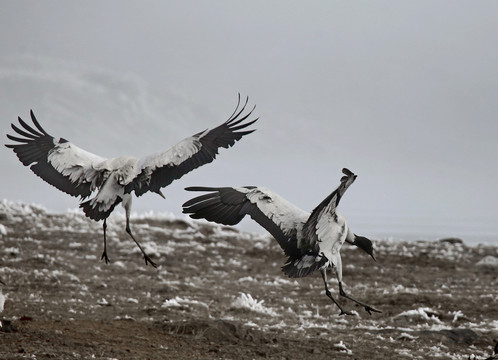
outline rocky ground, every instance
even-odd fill
[[[132,219],[132,230],[159,267],[146,266],[137,248],[124,231],[123,216],[114,216],[108,223],[110,265],[101,262],[102,242],[101,224],[89,221],[79,213],[51,214],[40,207],[3,201],[0,205],[0,278],[7,285],[1,285],[0,306],[4,299],[0,337],[0,359],[275,359],[469,359],[484,359],[492,354],[498,334],[498,247],[479,245],[470,247],[458,240],[431,242],[403,242],[394,240],[375,240],[377,263],[356,248],[346,245],[343,249],[345,291],[383,311],[370,315],[349,300],[340,299],[341,305],[354,312],[354,316],[338,316],[339,310],[324,294],[322,279],[318,273],[306,278],[296,280],[287,278],[280,270],[285,258],[275,242],[269,237],[238,232],[234,229],[162,215],[136,216]],[[337,281],[330,275],[330,287],[337,296]]]

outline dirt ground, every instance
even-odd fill
[[[103,245],[101,224],[89,221],[79,213],[51,214],[36,206],[13,204],[4,201],[0,206],[0,244],[0,278],[6,285],[0,285],[5,299],[0,336],[0,359],[370,359],[466,359],[473,354],[477,360],[490,356],[498,334],[498,268],[487,260],[498,257],[498,247],[480,245],[469,247],[457,240],[432,242],[375,241],[377,263],[350,245],[344,245],[342,253],[345,290],[383,312],[370,315],[349,300],[338,299],[345,308],[354,311],[354,316],[340,316],[337,307],[325,296],[320,273],[298,280],[288,278],[279,270],[286,258],[271,237],[242,233],[230,228],[160,216],[132,218],[132,228],[159,268],[146,266],[134,244],[125,233],[123,217],[113,217],[108,224],[110,265],[99,260]],[[336,277],[329,275],[329,283],[334,295],[338,297]]]

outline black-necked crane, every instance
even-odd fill
[[[187,173],[215,159],[219,148],[229,148],[244,136],[256,130],[245,129],[259,119],[246,121],[255,109],[245,111],[248,101],[247,97],[242,107],[239,94],[237,106],[227,121],[211,130],[207,129],[185,139],[165,151],[140,158],[128,156],[107,159],[86,151],[63,138],[54,138],[43,129],[31,110],[30,115],[35,128],[18,118],[21,128],[11,123],[13,130],[22,137],[7,135],[16,144],[7,144],[7,148],[12,148],[22,163],[44,180],[58,189],[74,197],[80,197],[81,201],[95,194],[92,198],[79,204],[86,216],[96,221],[103,220],[104,248],[101,259],[109,262],[106,245],[106,221],[116,206],[121,202],[126,214],[126,230],[143,254],[146,264],[156,265],[150,258],[136,239],[130,229],[130,217],[132,202],[131,194],[134,190],[136,196],[140,196],[149,191],[157,193],[164,198],[161,189]]]
[[[371,240],[353,233],[349,228],[345,218],[336,211],[338,205],[347,188],[355,181],[356,175],[347,169],[343,169],[344,175],[341,179],[340,185],[310,213],[298,208],[280,196],[266,188],[253,186],[237,187],[187,187],[187,191],[203,191],[208,193],[194,198],[183,204],[183,212],[195,219],[204,219],[226,225],[235,225],[248,215],[274,236],[288,258],[282,269],[289,277],[294,278],[307,276],[319,269],[323,279],[326,295],[340,308],[340,315],[348,314],[331,294],[328,287],[326,269],[335,268],[339,286],[340,295],[364,307],[369,314],[380,311],[348,294],[343,290],[342,279],[342,263],[340,253],[342,245],[347,242],[359,247],[375,259]]]

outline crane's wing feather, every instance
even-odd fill
[[[183,204],[183,212],[188,214],[195,219],[203,218],[207,220],[227,225],[235,225],[248,215],[273,235],[287,256],[292,257],[298,256],[299,252],[297,245],[298,232],[308,217],[308,213],[296,207],[278,195],[267,189],[260,187],[248,186],[239,188],[227,187],[214,188],[210,187],[186,187],[187,191],[205,191],[209,193],[194,198]]]
[[[235,110],[228,120],[219,126],[210,130],[205,130],[183,140],[166,151],[151,155],[141,159],[139,164],[140,172],[138,176],[126,187],[126,192],[130,192],[134,190],[137,197],[148,191],[158,192],[162,188],[191,171],[205,164],[212,162],[216,157],[219,147],[228,148],[245,135],[252,133],[254,130],[243,130],[258,120],[257,118],[250,121],[244,122],[252,113],[254,108],[246,114],[242,115],[246,107],[248,101],[247,97],[244,105],[239,110],[240,102],[240,94],[239,100]]]
[[[337,207],[342,197],[348,188],[355,180],[357,176],[345,167],[342,171],[344,175],[341,179],[341,182],[337,189],[335,190],[316,207],[312,212],[309,218],[303,228],[304,237],[309,242],[308,246],[313,246],[320,241],[320,233],[319,224],[320,220],[324,214],[329,214],[329,216],[334,216]]]
[[[72,196],[88,197],[95,188],[97,183],[101,181],[100,174],[92,168],[92,164],[103,161],[104,159],[91,153],[87,152],[62,138],[57,140],[46,132],[41,126],[31,110],[30,114],[34,128],[18,117],[21,128],[11,123],[12,128],[20,137],[7,134],[8,139],[17,143],[13,144],[6,144],[5,146],[13,149],[19,159],[25,166],[29,166],[32,171],[48,183],[60,190]]]

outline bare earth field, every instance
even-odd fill
[[[0,359],[343,359],[469,359],[484,359],[492,354],[498,334],[498,247],[479,245],[470,247],[458,241],[427,242],[375,241],[377,263],[354,247],[345,244],[342,252],[345,290],[384,312],[371,315],[350,301],[339,299],[346,309],[355,311],[355,316],[338,316],[338,308],[325,296],[320,273],[298,280],[287,278],[280,270],[285,258],[272,237],[242,233],[231,228],[174,218],[168,215],[134,216],[131,224],[135,234],[159,267],[146,266],[136,246],[124,231],[124,217],[116,215],[108,223],[108,252],[112,264],[101,263],[102,241],[101,223],[92,222],[79,213],[52,214],[37,206],[1,201],[0,206],[0,277],[7,285],[0,285],[5,300],[0,333]],[[337,296],[337,283],[334,276],[329,275],[330,288]]]

